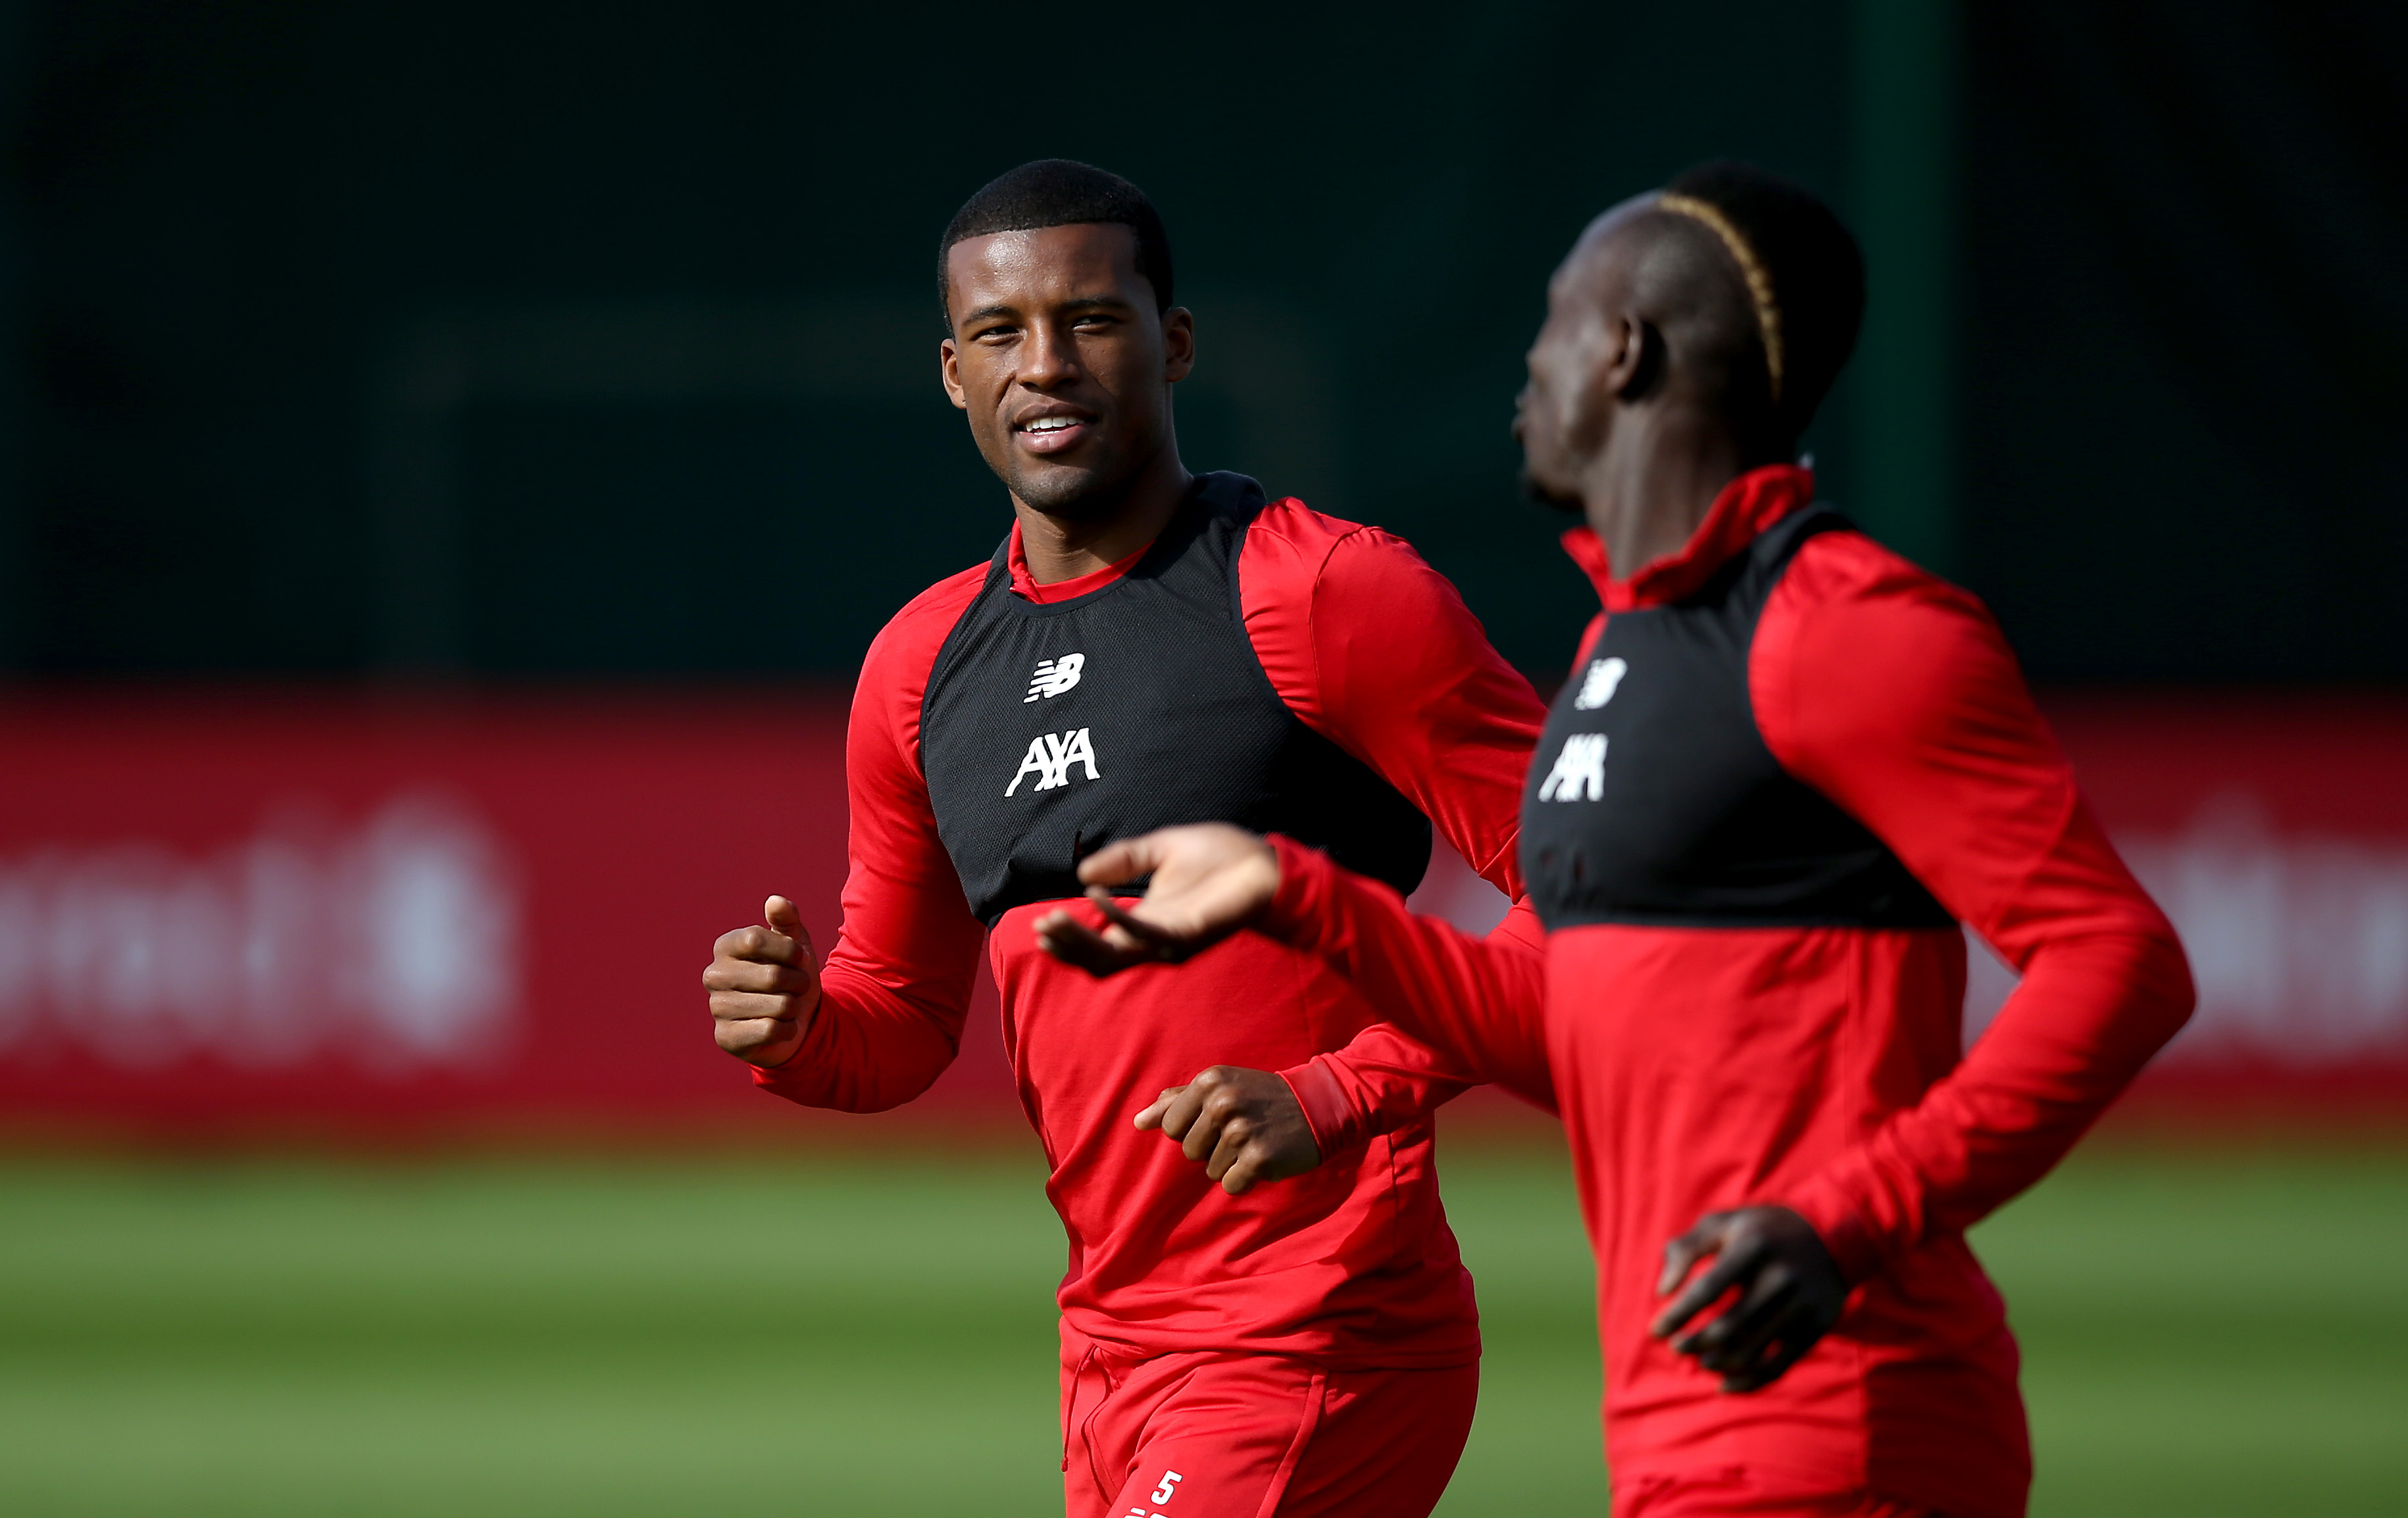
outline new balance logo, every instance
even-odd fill
[[[1083,653],[1072,652],[1053,660],[1042,661],[1036,667],[1024,704],[1032,703],[1042,697],[1053,697],[1068,691],[1079,684],[1084,662]]]
[[[1060,734],[1043,734],[1032,741],[1006,795],[1008,798],[1015,793],[1020,783],[1033,774],[1039,778],[1033,792],[1067,785],[1072,764],[1082,764],[1087,780],[1100,779],[1089,729],[1083,727]]]
[[[1618,656],[1591,662],[1584,674],[1582,685],[1573,703],[1576,709],[1588,710],[1601,708],[1611,701],[1628,667],[1627,661]]]
[[[1539,793],[1539,801],[1600,800],[1603,788],[1603,771],[1608,741],[1604,734],[1578,734],[1570,736]]]

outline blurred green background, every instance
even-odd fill
[[[756,1151],[607,1163],[501,1159],[441,1162],[11,1160],[0,1182],[0,1511],[29,1515],[850,1513],[1035,1515],[1059,1511],[1051,1291],[1063,1253],[1033,1153],[765,1156]],[[2408,1484],[2408,1308],[2393,1286],[2408,1237],[2408,1152],[2288,1145],[2247,1151],[2155,1148],[2098,1145],[1976,1232],[2025,1348],[2042,1515],[2395,1514]],[[1589,1268],[1565,1165],[1549,1147],[1474,1143],[1445,1161],[1446,1198],[1481,1292],[1488,1347],[1478,1425],[1442,1514],[1603,1511]]]

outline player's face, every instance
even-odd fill
[[[1063,515],[1111,508],[1131,479],[1155,458],[1172,436],[1170,385],[1186,376],[1193,360],[1193,321],[1183,308],[1159,314],[1150,282],[1136,270],[1136,234],[1119,223],[1083,223],[967,238],[948,251],[947,278],[953,333],[942,347],[944,381],[953,403],[966,411],[980,451],[1018,500],[1039,510]]]
[[[1587,351],[1594,346],[1584,329],[1595,325],[1594,306],[1565,289],[1569,265],[1551,281],[1548,316],[1526,358],[1527,379],[1517,401],[1514,434],[1524,450],[1523,483],[1526,493],[1547,503],[1576,509],[1581,506],[1580,471],[1598,430],[1591,377],[1585,371]]]
[[[1614,411],[1611,375],[1622,360],[1612,316],[1613,281],[1608,255],[1611,236],[1629,214],[1628,208],[1617,208],[1593,223],[1550,280],[1547,318],[1526,358],[1527,379],[1517,403],[1514,434],[1525,451],[1524,488],[1536,498],[1574,510],[1583,507],[1582,474],[1603,452]]]

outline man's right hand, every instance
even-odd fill
[[[791,1057],[810,1028],[821,996],[816,957],[793,902],[773,895],[764,906],[765,926],[748,926],[723,935],[715,943],[713,960],[703,975],[719,1047],[756,1067],[776,1067]]]

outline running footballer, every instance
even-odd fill
[[[1317,958],[1254,938],[1106,987],[1037,952],[1029,924],[1080,893],[1078,865],[1096,851],[1167,824],[1226,817],[1302,838],[1399,892],[1413,887],[1438,832],[1509,896],[1522,894],[1514,847],[1519,779],[1545,712],[1443,580],[1393,536],[1320,515],[1237,474],[1189,475],[1174,440],[1171,393],[1197,360],[1196,322],[1174,303],[1169,244],[1147,198],[1116,176],[1058,159],[1023,165],[981,190],[957,214],[939,246],[943,382],[1010,498],[1013,524],[991,560],[936,583],[895,616],[864,661],[848,735],[851,863],[841,938],[820,963],[783,897],[770,899],[767,924],[724,936],[706,977],[719,1040],[770,1091],[809,1106],[872,1112],[912,1099],[953,1060],[982,952],[1001,989],[1006,1046],[1070,1243],[1061,1304],[1065,1502],[1071,1518],[1427,1514],[1455,1465],[1474,1410],[1479,1342],[1473,1296],[1436,1192],[1431,1110],[1468,1084],[1466,1070],[1385,1025],[1358,989]],[[1199,1168],[1129,1120],[1159,1094],[1217,1058],[1250,1066],[1220,1089],[1218,1147]]]
[[[1607,1446],[1617,1518],[1751,1514],[2012,1518],[2024,1511],[2030,1465],[2014,1338],[1964,1229],[2046,1173],[2188,1015],[2193,995],[2181,945],[2096,824],[1995,623],[1974,598],[1884,550],[1816,500],[1795,443],[1855,343],[1864,282],[1855,241],[1819,201],[1761,170],[1707,165],[1598,219],[1555,276],[1517,424],[1534,490],[1586,516],[1566,541],[1602,597],[1529,769],[1519,849],[1546,938],[1540,956],[1409,915],[1397,893],[1301,841],[1211,827],[1179,829],[1099,852],[1082,873],[1104,883],[1153,873],[1149,897],[1099,937],[1084,916],[1056,912],[1039,925],[1052,949],[1097,969],[1188,952],[1243,922],[1343,968],[1383,1013],[1486,1078],[1560,1105],[1598,1263]],[[1960,1053],[1966,923],[2021,970],[2021,985],[1974,1048]],[[1185,1092],[1157,1104],[1164,1131],[1209,1144],[1218,1110]]]

